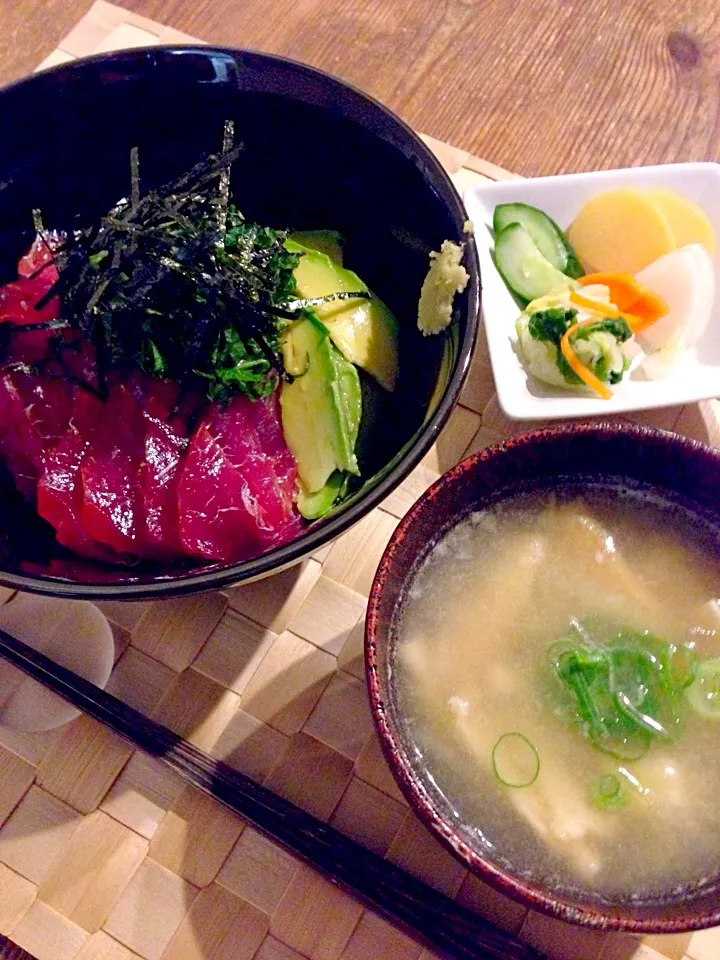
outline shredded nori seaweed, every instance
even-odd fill
[[[222,152],[205,158],[174,182],[141,195],[138,150],[131,150],[131,197],[119,200],[97,224],[75,232],[55,255],[60,279],[37,305],[38,309],[59,293],[63,299],[63,319],[96,346],[100,393],[104,393],[107,370],[140,366],[147,374],[176,379],[187,388],[202,384],[209,398],[224,400],[237,391],[256,398],[272,392],[284,374],[278,340],[284,325],[321,301],[369,295],[336,293],[323,298],[293,299],[296,292],[293,270],[301,256],[284,249],[288,232],[246,221],[239,209],[230,202],[230,168],[243,147],[233,145],[233,125],[225,124]]]

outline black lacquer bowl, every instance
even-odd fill
[[[74,215],[95,218],[129,190],[129,149],[139,146],[143,187],[165,184],[221,145],[224,120],[234,120],[237,140],[245,145],[232,173],[234,199],[247,217],[278,227],[339,230],[346,239],[346,262],[387,302],[400,321],[401,376],[395,393],[370,411],[379,428],[368,432],[364,486],[334,513],[310,525],[300,538],[257,558],[233,565],[199,565],[192,568],[108,567],[71,558],[39,537],[31,512],[1,511],[12,518],[12,548],[0,563],[0,582],[26,590],[76,597],[159,597],[243,582],[283,568],[337,536],[373,508],[409,473],[431,446],[456,403],[470,360],[478,326],[479,271],[474,241],[462,232],[467,214],[445,171],[420,139],[386,108],[362,93],[313,68],[270,55],[204,47],[137,49],[78,61],[25,79],[0,93],[0,283],[14,278],[16,262],[32,238],[31,208],[41,208],[46,226],[64,227]],[[417,303],[430,252],[447,239],[467,242],[466,266],[472,278],[464,294],[456,298],[452,326],[446,336],[422,338],[416,327]]]
[[[647,427],[606,423],[576,423],[562,429],[543,429],[519,436],[470,456],[444,475],[424,493],[394,531],[375,576],[367,612],[365,658],[371,706],[383,750],[398,783],[413,809],[442,843],[471,870],[509,896],[532,908],[574,923],[607,930],[623,929],[637,933],[670,933],[714,926],[720,923],[720,864],[713,876],[682,890],[675,886],[657,895],[622,900],[603,897],[589,889],[564,890],[541,878],[524,876],[503,858],[503,851],[484,846],[477,838],[483,824],[463,825],[426,765],[399,704],[394,666],[399,624],[414,572],[437,540],[469,513],[533,490],[557,490],[615,486],[648,490],[671,502],[679,502],[716,528],[720,528],[720,452],[691,439]]]

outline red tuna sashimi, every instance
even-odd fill
[[[19,325],[53,320],[60,316],[60,298],[54,297],[40,310],[34,309],[36,305],[58,279],[58,270],[51,261],[51,253],[47,248],[41,249],[34,244],[19,264],[20,279],[0,287],[0,321],[10,320]],[[17,362],[34,363],[45,356],[52,331],[41,330],[27,333],[17,333],[12,338],[9,358]],[[48,264],[44,269],[40,269],[44,263]]]
[[[179,385],[173,381],[145,378],[135,373],[131,379],[130,388],[142,406],[144,422],[144,460],[140,466],[139,480],[146,527],[146,538],[149,546],[158,553],[169,552],[184,552],[180,536],[177,499],[177,490],[182,459],[187,446],[185,425],[180,417],[171,417],[179,397]]]
[[[0,379],[0,455],[13,476],[19,492],[28,499],[34,499],[39,473],[39,464],[43,451],[42,441],[27,420],[25,410],[25,403],[11,375],[5,374]]]
[[[64,242],[64,236],[54,231],[46,232],[42,235],[38,233],[29,249],[18,262],[18,275],[22,278],[32,277],[45,267],[49,274],[54,276],[53,283],[57,278],[57,269],[53,266],[46,266],[53,263],[55,252]]]
[[[96,351],[93,345],[86,341],[74,331],[63,331],[64,342],[63,349],[57,352],[56,356],[48,360],[44,368],[50,377],[57,378],[72,383],[85,384],[94,391],[99,391],[99,383],[97,373]]]
[[[82,555],[93,557],[111,562],[118,559],[112,550],[95,542],[88,532],[83,520],[83,490],[80,472],[81,465],[90,444],[88,437],[102,414],[102,402],[82,388],[76,388],[71,425],[66,434],[54,448],[45,455],[43,472],[38,483],[37,496],[37,512],[54,526],[58,542]]]
[[[300,524],[278,475],[275,460],[280,458],[279,442],[275,440],[276,448],[265,452],[255,423],[263,424],[269,436],[272,431],[248,398],[238,396],[226,407],[212,406],[203,417],[191,441],[178,492],[181,534],[184,546],[189,553],[227,562],[236,561],[261,549],[290,538],[299,532]]]
[[[251,517],[244,505],[242,476],[229,459],[209,423],[203,418],[192,438],[178,484],[178,504],[181,540],[185,551],[192,555],[225,562],[231,562],[253,554],[257,549]]]
[[[169,424],[145,414],[145,437],[144,441],[145,459],[140,469],[140,488],[146,526],[146,537],[149,546],[158,552],[184,552],[179,527],[177,492],[182,460],[187,446],[187,440],[176,433]]]
[[[141,406],[124,385],[112,387],[92,436],[80,470],[83,490],[83,523],[92,538],[121,552],[143,555],[147,552],[139,477],[140,464],[143,458],[143,421]]]
[[[278,419],[279,406],[274,406],[272,399],[254,401],[239,395],[226,407],[212,406],[210,417],[227,452],[242,473],[246,486],[244,501],[257,526],[257,538],[265,546],[288,539],[292,534],[286,527],[296,531],[301,523],[294,513],[292,502],[292,488],[288,488],[288,463],[284,455],[286,448]]]
[[[0,376],[0,452],[16,480],[17,487],[26,497],[33,498],[38,477],[42,469],[44,454],[55,445],[67,430],[71,403],[70,392],[66,382],[14,371]]]
[[[45,451],[56,444],[67,432],[72,406],[72,390],[69,383],[61,378],[51,378],[16,372],[11,374],[26,404],[26,413],[28,421],[32,424],[38,436],[42,439]]]
[[[152,378],[139,371],[134,371],[127,382],[128,389],[142,407],[144,412],[148,412],[156,419],[165,420],[169,419],[177,401],[180,391],[179,385],[176,381]]]
[[[279,490],[287,506],[289,514],[293,512],[293,502],[297,479],[297,468],[295,460],[285,441],[282,430],[278,391],[271,395],[251,404],[251,414],[261,447],[272,459],[277,477]]]

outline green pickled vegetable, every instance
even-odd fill
[[[533,240],[540,252],[552,266],[567,276],[573,278],[581,277],[584,271],[562,230],[544,211],[523,203],[516,202],[498,205],[494,210],[493,229],[496,235],[511,224],[518,224],[523,227]]]
[[[541,380],[554,386],[567,387],[584,386],[582,380],[571,368],[561,351],[561,338],[576,321],[579,311],[558,306],[530,313],[523,312],[515,323],[519,344],[528,371]],[[619,346],[632,337],[632,332],[625,319],[609,317],[583,323],[570,337],[570,343],[579,361],[593,373],[601,382],[613,385],[621,381],[629,366],[629,361]]]

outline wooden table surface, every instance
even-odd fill
[[[375,95],[415,127],[526,176],[678,160],[720,159],[720,15],[716,0],[291,0],[123,0],[127,8],[214,43],[241,46],[285,54],[323,68]],[[22,76],[44,58],[90,6],[90,0],[0,0],[0,84]]]

